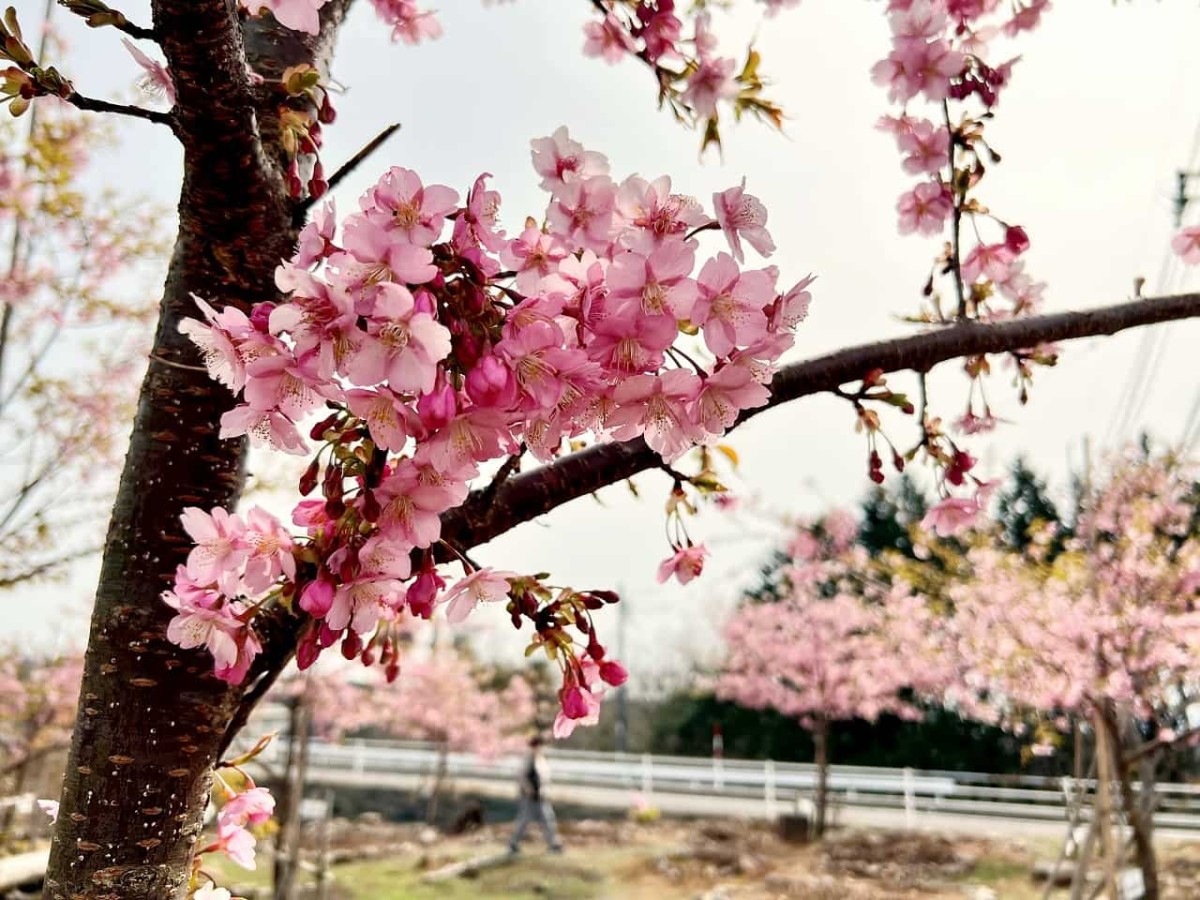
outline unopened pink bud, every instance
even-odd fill
[[[563,714],[570,719],[579,719],[584,718],[589,714],[588,706],[582,690],[578,685],[572,685],[560,691],[560,698]]]
[[[429,430],[433,430],[441,428],[448,424],[457,414],[457,399],[455,389],[450,384],[442,384],[431,392],[420,397],[417,404],[418,415],[423,425]]]
[[[494,355],[486,354],[480,358],[477,364],[466,376],[466,394],[476,405],[486,407],[507,407],[516,400],[516,383],[511,369],[505,365]]]
[[[252,310],[250,316],[250,321],[255,330],[261,333],[265,334],[269,333],[269,317],[277,305],[268,301],[256,304]]]
[[[614,687],[620,686],[626,682],[628,678],[628,671],[618,662],[609,660],[600,663],[600,678],[608,684]]]
[[[334,587],[331,582],[323,578],[318,578],[305,586],[301,593],[299,604],[304,611],[317,618],[322,618],[328,613],[332,605],[334,597]]]

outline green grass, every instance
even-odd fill
[[[502,848],[498,845],[456,849],[449,853],[433,853],[429,865],[418,867],[418,857],[409,856],[393,859],[366,860],[335,866],[331,896],[340,900],[463,900],[479,898],[511,900],[586,900],[614,896],[612,873],[628,865],[631,859],[630,851],[580,851],[556,857],[537,851],[520,855],[511,861],[468,877],[453,878],[433,883],[423,883],[420,879],[429,872],[459,860],[500,853]],[[269,886],[271,874],[269,864],[265,859],[256,871],[245,871],[219,858],[205,867],[220,884],[234,890]],[[307,883],[312,875],[304,874],[301,883]]]
[[[481,872],[471,878],[457,878],[430,884],[420,883],[422,873],[416,870],[409,863],[380,861],[349,864],[335,869],[336,885],[354,898],[385,900],[465,900],[484,897],[508,900],[542,900],[590,900],[603,894],[607,879],[589,867],[584,867],[561,857],[521,856],[509,864]]]

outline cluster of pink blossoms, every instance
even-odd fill
[[[990,44],[1001,35],[1011,38],[1036,27],[1050,4],[1045,0],[890,0],[888,7],[893,50],[872,69],[873,80],[888,90],[889,99],[903,106],[899,115],[882,117],[878,128],[895,136],[905,172],[924,179],[897,201],[901,234],[941,235],[949,225],[950,235],[922,291],[931,304],[918,320],[940,324],[969,320],[992,322],[1037,312],[1045,285],[1026,274],[1022,257],[1031,245],[1025,230],[994,217],[975,195],[988,168],[1000,159],[984,137],[984,129],[1017,60],[989,63]],[[987,499],[987,484],[967,475],[975,461],[946,435],[937,421],[925,421],[922,447],[943,473],[939,485],[947,495],[931,512],[928,524],[940,532],[962,526],[975,518]],[[990,369],[986,356],[968,358],[964,367],[971,382],[965,414],[955,423],[960,432],[972,434],[991,430],[996,425],[981,379]],[[1023,400],[1034,364],[1052,361],[1056,348],[1045,346],[1010,353]],[[935,105],[938,113],[933,120],[910,111],[913,101]],[[970,483],[978,488],[972,497],[953,496],[946,488]],[[938,284],[951,285],[953,308],[946,310]]]
[[[371,0],[380,19],[392,29],[392,39],[414,45],[426,39],[434,39],[441,36],[442,28],[433,12],[419,9],[414,0]],[[254,16],[264,10],[269,11],[279,23],[290,29],[312,34],[318,33],[320,26],[319,13],[329,0],[239,0],[240,6]]]
[[[296,256],[278,269],[277,282],[289,300],[244,312],[201,305],[206,321],[189,320],[181,327],[201,349],[209,372],[243,400],[222,418],[222,436],[250,435],[252,441],[297,455],[310,452],[300,423],[320,408],[325,414],[308,432],[319,447],[299,486],[305,496],[291,517],[308,535],[293,542],[275,520],[256,509],[244,521],[222,510],[186,512],[183,523],[197,544],[166,600],[180,612],[170,627],[173,641],[212,650],[220,677],[239,682],[259,649],[253,620],[280,598],[310,616],[297,653],[304,667],[339,640],[344,655],[399,671],[393,625],[403,614],[427,618],[442,604],[457,622],[481,602],[506,602],[516,625],[528,619],[564,671],[563,710],[571,720],[589,719],[595,686],[624,679],[595,638],[588,612],[616,599],[606,592],[548,591],[534,578],[463,564],[466,576],[448,588],[435,559],[443,514],[463,503],[482,464],[528,452],[541,461],[551,461],[569,441],[643,438],[665,460],[674,460],[694,445],[717,441],[742,410],[765,404],[778,358],[793,344],[792,328],[808,313],[810,278],[780,290],[777,268],[746,268],[743,241],[765,255],[773,250],[762,205],[739,186],[714,195],[712,216],[695,199],[672,192],[670,178],[612,180],[605,157],[586,150],[562,129],[533,143],[532,162],[550,196],[542,227],[530,218],[514,237],[498,228],[499,196],[480,175],[461,204],[456,192],[397,167],[387,172],[339,226],[331,203],[303,230]],[[723,231],[729,249],[698,262],[699,234]],[[576,657],[567,627],[587,635],[582,661]]]
[[[614,64],[632,56],[648,66],[654,74],[660,106],[669,106],[677,119],[704,126],[703,148],[712,143],[720,144],[720,111],[727,108],[736,118],[749,113],[781,129],[782,109],[761,95],[764,84],[757,72],[760,56],[750,49],[743,65],[731,57],[720,55],[707,8],[702,3],[688,4],[690,12],[678,10],[676,0],[594,0],[598,19],[585,24],[584,54]],[[763,0],[770,16],[785,7],[797,5],[798,0]]]
[[[694,20],[692,38],[683,38],[683,22],[676,13],[674,0],[634,3],[623,17],[612,7],[601,20],[585,24],[585,55],[599,57],[610,63],[618,62],[628,55],[638,56],[653,66],[681,65],[687,71],[686,80],[680,99],[703,118],[716,116],[718,102],[728,101],[738,93],[738,65],[735,59],[716,55],[717,40],[710,27],[708,14],[697,15]]]
[[[991,111],[1009,80],[1016,58],[994,66],[986,62],[990,42],[1000,33],[1011,36],[1036,27],[1049,2],[1038,0],[1014,4],[995,0],[891,0],[889,7],[894,49],[871,71],[875,82],[887,88],[890,100],[905,105],[900,115],[883,117],[877,127],[894,135],[907,173],[928,178],[898,200],[900,233],[941,234],[947,223],[953,221],[955,247],[952,271],[975,302],[967,309],[959,309],[959,317],[969,314],[987,320],[1036,311],[1044,285],[1030,280],[1019,257],[1030,247],[1024,229],[996,220],[1001,230],[999,240],[989,242],[979,238],[968,253],[959,248],[958,222],[963,215],[974,218],[978,235],[979,218],[992,218],[968,195],[985,173],[985,165],[999,160],[983,138],[984,119],[966,112],[957,124],[950,119],[951,102],[964,104],[974,97],[984,113]],[[910,114],[908,104],[917,99],[935,104],[942,110],[941,122]],[[1013,303],[1010,311],[981,308],[993,289]]]
[[[254,786],[250,780],[247,789],[239,792],[226,788],[228,795],[217,814],[217,840],[209,846],[197,852],[221,852],[238,865],[251,870],[256,868],[255,848],[257,841],[248,829],[249,825],[262,825],[270,819],[274,811],[275,801],[267,789]]]

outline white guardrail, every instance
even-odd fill
[[[835,765],[829,769],[828,786],[831,806],[903,810],[909,826],[919,811],[1034,820],[1065,820],[1070,797],[1082,787],[1093,791],[1095,782],[1079,782],[1069,778]],[[762,802],[769,817],[779,808],[810,800],[815,789],[816,769],[812,764],[746,760],[553,750],[548,752],[553,782],[557,786],[587,788],[641,794],[648,799],[656,794],[687,795]],[[382,787],[433,775],[440,761],[436,745],[412,742],[349,739],[346,743],[313,742],[310,749],[310,783],[352,783]],[[1157,785],[1158,804],[1155,819],[1157,827],[1200,831],[1200,785],[1165,783]],[[453,781],[502,782],[510,788],[521,763],[519,755],[490,758],[451,752],[446,759],[446,776]],[[273,742],[261,761],[272,767],[284,763],[284,741]]]

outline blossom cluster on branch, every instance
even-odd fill
[[[912,321],[943,326],[970,321],[995,322],[1038,312],[1045,285],[1026,274],[1023,256],[1031,244],[1025,229],[997,217],[979,198],[978,189],[989,168],[1001,159],[984,134],[1018,57],[996,62],[994,42],[1035,29],[1050,5],[1048,0],[890,0],[887,8],[892,36],[892,51],[872,69],[872,77],[901,108],[898,115],[883,116],[877,127],[895,137],[904,171],[923,180],[898,199],[899,231],[929,236],[949,234],[922,290],[928,304]],[[954,517],[969,523],[986,504],[988,484],[968,475],[974,461],[950,436],[941,420],[927,415],[922,399],[920,442],[902,457],[909,460],[922,450],[938,471],[943,503],[937,518],[944,523]],[[990,431],[996,424],[982,380],[992,366],[985,354],[964,359],[964,369],[970,381],[966,412],[953,424],[964,435]],[[1026,400],[1033,365],[1054,365],[1058,349],[1048,345],[1009,351],[1021,402]],[[865,419],[860,406],[860,423],[872,437],[879,431],[877,420]],[[975,496],[955,496],[952,491],[973,481],[978,487]],[[872,457],[872,478],[882,473],[877,456]],[[913,106],[933,107],[932,119]],[[952,295],[948,310],[942,294],[947,289]]]
[[[187,510],[182,522],[197,544],[166,600],[178,611],[169,636],[184,646],[208,646],[220,677],[241,682],[261,647],[253,619],[272,605],[284,603],[311,618],[298,644],[302,667],[338,641],[344,655],[398,671],[393,625],[404,614],[428,619],[444,603],[450,621],[461,621],[481,602],[505,603],[515,626],[534,625],[533,649],[543,648],[562,670],[561,706],[570,720],[593,719],[599,686],[625,680],[593,631],[592,612],[617,599],[611,592],[551,587],[545,578],[477,567],[458,549],[440,542],[441,514],[462,504],[483,463],[518,459],[526,450],[540,461],[553,460],[570,441],[643,438],[668,463],[695,445],[717,441],[742,410],[766,403],[774,367],[808,310],[810,278],[780,289],[778,269],[746,267],[743,243],[771,253],[765,208],[739,186],[714,195],[712,215],[696,200],[673,191],[669,177],[612,179],[605,157],[585,149],[562,130],[533,142],[532,161],[550,197],[542,225],[530,218],[513,238],[498,228],[499,196],[480,175],[461,204],[456,192],[399,167],[389,170],[340,224],[330,204],[302,231],[298,253],[276,273],[287,302],[217,311],[200,301],[206,321],[187,320],[181,328],[199,345],[211,374],[243,398],[222,420],[222,432],[296,454],[310,453],[298,423],[324,409],[308,436],[319,445],[299,484],[303,499],[292,515],[306,537],[292,538],[277,520],[257,508],[242,518],[222,510]],[[700,236],[723,233],[729,248],[700,261]],[[438,561],[457,556],[465,576],[448,586]]]

